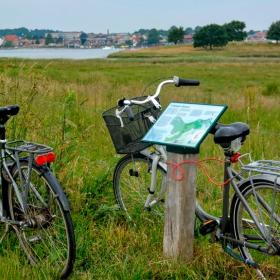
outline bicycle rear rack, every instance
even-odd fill
[[[27,153],[35,155],[36,154],[42,154],[50,152],[53,150],[52,148],[45,145],[41,144],[34,143],[21,140],[17,140],[15,141],[11,141],[6,144],[6,149],[7,149],[13,152],[22,153]]]
[[[17,140],[15,141],[11,141],[6,143],[5,147],[6,151],[6,159],[4,162],[4,169],[5,179],[12,184],[16,194],[22,210],[24,214],[28,206],[27,201],[29,189],[34,188],[31,182],[33,166],[34,161],[37,165],[39,163],[35,160],[39,157],[45,158],[53,149],[45,145],[41,144],[34,143],[21,140]],[[21,160],[24,160],[24,165],[22,165]],[[42,163],[42,165],[47,163],[48,161]],[[16,177],[13,176],[17,173]]]
[[[241,155],[238,160],[240,164],[241,170],[244,172],[252,173],[261,174],[273,175],[277,177],[280,177],[280,161],[270,160],[263,160],[253,161],[251,157],[250,153],[249,153]]]
[[[242,170],[249,172],[259,173],[264,174],[273,175],[279,177],[280,177],[280,161],[268,160],[261,160],[257,161],[254,161],[246,165],[244,165],[242,166]]]

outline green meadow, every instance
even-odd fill
[[[218,104],[227,104],[229,108],[220,121],[227,123],[238,121],[250,124],[251,132],[241,151],[245,153],[250,151],[254,159],[280,159],[280,45],[232,44],[225,48],[212,51],[198,50],[185,46],[146,49],[137,51],[126,51],[112,55],[108,59],[75,61],[69,60],[40,60],[0,59],[0,106],[11,104],[19,104],[21,108],[20,113],[8,122],[8,135],[11,140],[18,138],[43,143],[53,147],[57,155],[57,159],[53,167],[55,173],[65,190],[71,203],[77,244],[77,257],[74,269],[70,279],[199,279],[257,279],[254,270],[233,259],[224,252],[219,244],[209,242],[210,237],[197,236],[195,243],[195,254],[192,262],[174,261],[164,258],[162,253],[163,229],[163,221],[148,213],[145,220],[139,220],[134,223],[128,222],[115,204],[112,188],[112,176],[114,167],[121,156],[116,154],[107,129],[102,118],[102,112],[117,105],[117,99],[153,93],[159,80],[174,76],[201,80],[201,86],[193,88],[166,86],[162,92],[161,101],[163,108],[172,101]],[[51,279],[46,268],[31,267],[24,258],[14,234],[10,232],[9,237],[4,240],[0,248],[0,279]],[[198,171],[197,194],[209,210],[219,213],[222,195],[221,188],[209,183],[202,173]],[[214,144],[211,134],[201,146],[200,158],[213,156],[223,158],[222,150]],[[280,279],[280,261],[279,257],[268,259],[262,269],[268,279]],[[212,177],[219,181],[223,180],[220,166],[211,164],[209,168]],[[147,84],[151,85],[142,93]]]

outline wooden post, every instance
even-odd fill
[[[175,181],[172,177],[172,167],[168,165],[166,185],[167,183],[167,190],[165,208],[165,220],[164,231],[163,252],[165,257],[170,257],[176,259],[188,260],[192,259],[193,255],[194,226],[195,212],[195,191],[196,165],[192,164],[183,164],[184,174],[184,179],[181,181]],[[168,162],[178,163],[187,160],[195,160],[198,158],[197,154],[180,154],[168,152],[167,154]]]

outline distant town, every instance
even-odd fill
[[[87,33],[80,31],[67,32],[61,31],[46,30],[38,29],[32,30],[22,27],[23,28],[9,29],[0,29],[0,48],[46,48],[44,47],[60,48],[135,48],[159,45],[166,45],[175,44],[169,38],[169,30],[145,29],[141,29],[132,33],[110,33],[109,29],[105,34],[101,33]],[[246,32],[245,41],[258,42],[267,42],[267,31],[252,31]],[[177,43],[186,44],[192,44],[194,34],[202,27],[198,26],[194,28],[189,27],[183,30],[184,33],[182,39]]]

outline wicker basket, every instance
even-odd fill
[[[134,114],[134,120],[131,121],[125,111],[121,116],[123,121],[124,127],[121,127],[121,124],[119,118],[117,118],[115,114],[117,107],[112,108],[108,110],[103,113],[103,117],[111,137],[117,153],[122,154],[134,153],[142,150],[151,145],[152,144],[146,143],[142,143],[141,140],[144,136],[152,124],[148,117],[152,115],[152,116],[157,119],[160,113],[160,109],[155,108],[153,104],[151,102],[141,105],[132,105],[131,108]],[[137,97],[132,100],[143,100],[147,97]]]

